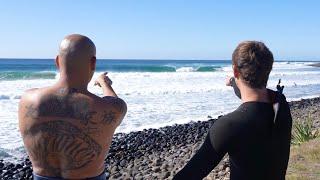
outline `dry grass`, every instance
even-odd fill
[[[320,138],[316,138],[307,142],[305,142],[299,145],[292,145],[290,153],[289,167],[288,167],[286,179],[291,180],[319,180],[320,178]]]

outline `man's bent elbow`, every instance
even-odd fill
[[[116,101],[117,106],[116,107],[120,114],[124,117],[126,115],[127,109],[127,105],[126,103],[123,99],[119,98],[118,98],[116,99],[117,103]]]
[[[111,118],[112,116],[116,122],[117,127],[122,121],[126,114],[127,110],[127,106],[126,102],[122,99],[117,97],[108,96],[104,96],[103,99],[108,105],[106,106],[109,107],[111,106],[113,116],[112,114]],[[106,116],[107,117],[109,117],[108,113]]]
[[[126,102],[122,99],[120,98],[116,98],[113,104],[116,111],[118,112],[119,116],[117,123],[117,126],[119,126],[124,118],[127,112],[127,106]]]

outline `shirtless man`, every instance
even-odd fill
[[[60,72],[60,79],[52,86],[43,88],[27,90],[22,97],[19,106],[19,127],[23,138],[24,144],[32,162],[34,174],[34,179],[106,179],[104,171],[105,170],[104,161],[110,146],[114,132],[117,127],[121,122],[125,115],[127,110],[126,104],[122,99],[118,98],[111,86],[112,83],[105,73],[99,76],[95,83],[102,88],[104,98],[99,97],[89,92],[87,87],[95,71],[96,61],[96,49],[94,43],[87,37],[80,35],[74,34],[66,37],[60,44],[59,54],[56,58],[56,65]]]

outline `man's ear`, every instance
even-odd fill
[[[96,67],[96,58],[94,55],[91,59],[90,63],[91,65],[91,70],[94,71],[95,71]]]
[[[233,65],[232,64],[233,74],[236,79],[238,79],[240,74],[238,68],[237,68]]]
[[[57,55],[55,61],[56,66],[58,70],[60,70],[59,57],[59,55]]]

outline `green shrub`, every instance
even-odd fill
[[[291,143],[295,145],[299,145],[302,143],[318,137],[319,136],[319,132],[318,130],[314,130],[313,132],[312,127],[313,121],[310,115],[309,115],[305,122],[299,120],[294,122],[293,124],[292,139]]]

